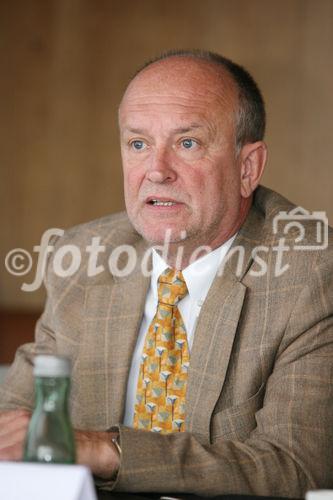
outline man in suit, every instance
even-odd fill
[[[206,495],[233,493],[300,497],[309,489],[333,486],[333,340],[332,247],[315,248],[316,228],[312,221],[303,222],[302,252],[296,248],[298,232],[274,227],[278,215],[290,213],[294,206],[279,195],[258,185],[266,162],[266,147],[263,141],[265,118],[263,101],[255,82],[245,70],[218,55],[182,52],[153,61],[137,73],[128,86],[120,105],[119,118],[127,214],[118,214],[71,229],[55,242],[45,279],[48,296],[46,307],[36,329],[36,343],[21,347],[0,394],[0,459],[19,459],[33,401],[32,355],[43,352],[66,354],[73,360],[71,407],[77,440],[78,462],[89,464],[102,487],[135,492],[144,491],[193,492]],[[188,361],[182,365],[182,380],[187,390],[177,411],[186,411],[179,427],[168,412],[155,412],[156,404],[150,405],[150,420],[139,415],[145,411],[138,385],[148,336],[159,308],[158,276],[166,269],[180,270],[189,293],[179,300],[178,330],[186,332]],[[65,245],[77,245],[83,258],[78,272],[67,278],[58,277],[54,266],[56,252]],[[85,250],[95,236],[103,249],[98,260],[104,271],[88,277],[89,256]],[[168,234],[168,255],[156,249],[149,261],[153,269],[150,278],[143,271],[148,249],[162,244]],[[110,255],[121,247],[116,266],[110,267]],[[171,418],[171,432],[164,432],[163,415]],[[211,252],[198,251],[209,245]],[[117,438],[117,447],[110,438]]]

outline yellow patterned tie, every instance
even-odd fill
[[[158,304],[156,313],[146,335],[141,361],[136,397],[134,417],[134,428],[144,429],[162,433],[185,431],[185,400],[187,380],[187,374],[189,366],[189,353],[185,326],[178,308],[177,304],[188,292],[182,273],[168,268],[159,276],[158,293]]]

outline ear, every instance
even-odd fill
[[[258,185],[264,170],[267,157],[267,149],[266,144],[262,141],[257,141],[257,142],[244,145],[240,152],[241,170],[241,194],[243,198],[249,198],[251,195]]]

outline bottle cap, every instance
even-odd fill
[[[69,377],[71,373],[71,363],[69,359],[63,356],[49,355],[36,355],[34,359],[34,376],[41,377]]]

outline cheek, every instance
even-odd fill
[[[210,206],[214,202],[221,197],[222,190],[225,183],[224,182],[221,176],[217,176],[215,171],[206,170],[199,173],[194,171],[190,177],[190,182],[192,190],[196,197],[196,201],[200,204],[209,202]]]
[[[125,152],[122,152],[122,165],[123,171],[124,187],[125,193],[133,193],[137,192],[142,182],[144,175],[144,164],[138,161],[138,158],[133,158]]]
[[[221,215],[228,204],[228,197],[232,194],[233,190],[229,184],[227,179],[222,175],[216,175],[216,172],[209,172],[201,176],[196,183],[196,195],[194,200],[195,204],[200,211],[202,217],[209,220]]]
[[[141,184],[142,178],[138,169],[124,169],[123,173],[124,177],[124,184],[125,196],[127,192],[132,194],[132,195],[137,192],[138,192]]]

